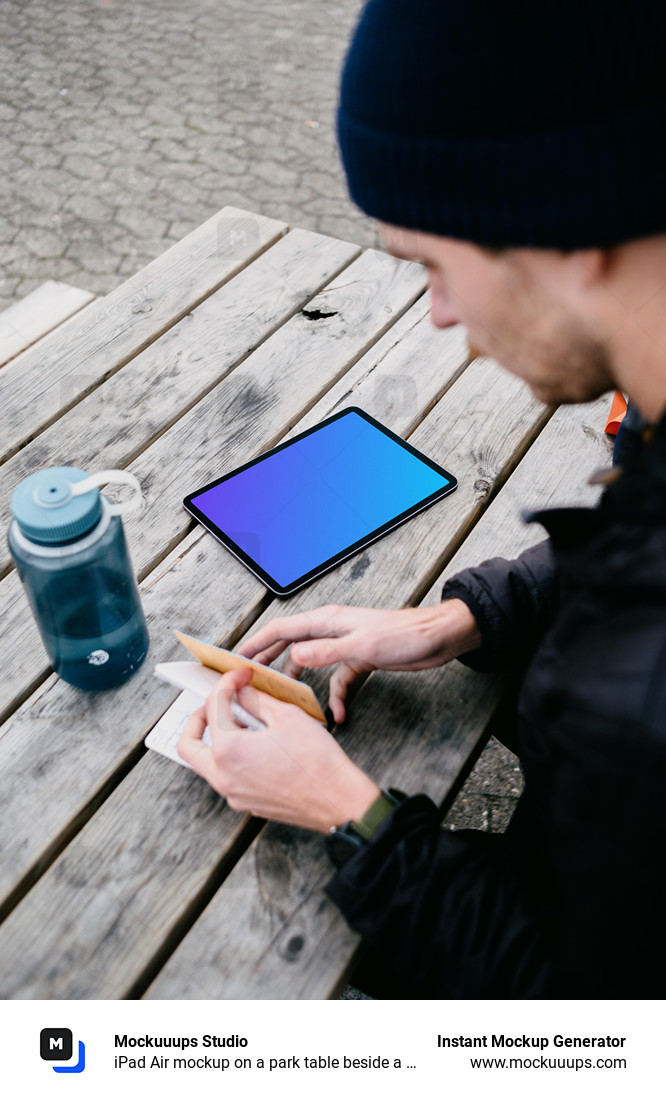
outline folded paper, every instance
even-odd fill
[[[326,721],[323,711],[312,690],[309,686],[257,662],[176,631],[176,637],[203,665],[219,672],[225,672],[239,668],[249,668],[252,673],[251,685],[284,702],[294,704],[325,725]]]

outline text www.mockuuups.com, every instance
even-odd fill
[[[577,1071],[589,1069],[627,1069],[627,1062],[626,1058],[599,1058],[595,1059],[576,1057],[551,1057],[540,1055],[532,1058],[504,1058],[500,1057],[488,1058],[470,1058],[470,1064],[473,1069],[566,1069]]]

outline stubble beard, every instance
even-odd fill
[[[523,288],[523,293],[516,296],[509,313],[510,323],[502,332],[498,326],[497,348],[489,351],[503,367],[525,380],[537,399],[548,405],[586,403],[616,388],[608,345],[585,328],[580,319],[562,311],[540,295],[536,295]],[[482,354],[471,341],[469,346],[471,358]],[[495,343],[489,331],[489,343]]]
[[[559,336],[555,345],[541,346],[535,349],[534,356],[527,352],[531,360],[538,365],[533,376],[526,379],[536,398],[546,404],[574,404],[591,402],[615,388],[611,370],[610,358],[605,344],[582,332],[570,329]]]

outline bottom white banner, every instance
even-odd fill
[[[378,1091],[383,1100],[415,1093],[440,1096],[515,1098],[619,1098],[663,1095],[664,1074],[661,1065],[663,1002],[521,1002],[337,1000],[309,1002],[257,1001],[30,1001],[0,1002],[4,1096],[79,1097],[170,1100],[188,1093],[202,1099],[230,1092],[250,1098],[354,1098]]]

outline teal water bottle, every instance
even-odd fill
[[[90,476],[74,467],[58,467],[37,472],[24,479],[12,495],[11,506],[14,519],[9,529],[9,548],[22,581],[54,671],[73,686],[93,690],[113,687],[130,677],[146,657],[149,638],[120,515],[136,507],[142,496],[138,480],[127,471],[106,471]],[[100,492],[100,486],[112,482],[130,484],[136,493],[134,499],[122,504],[113,503]]]

